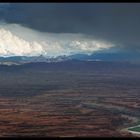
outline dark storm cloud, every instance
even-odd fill
[[[44,32],[67,33],[81,33],[94,36],[98,38],[104,39],[118,43],[122,44],[124,48],[126,47],[131,50],[132,48],[137,50],[140,49],[140,4],[138,3],[133,4],[133,3],[106,3],[79,3],[51,3],[42,4],[44,3],[30,4],[13,4],[13,3],[6,7],[7,8],[0,9],[1,14],[0,15],[0,19],[5,20],[6,22],[22,24],[31,28],[39,30]]]

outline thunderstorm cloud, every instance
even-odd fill
[[[65,33],[43,33],[17,24],[13,24],[1,23],[0,26],[0,56],[39,56],[37,55],[51,56],[53,57],[61,55],[68,55],[72,54],[81,53],[90,54],[103,49],[108,49],[114,46],[114,44],[103,40],[97,39],[81,34],[71,33],[73,34]]]

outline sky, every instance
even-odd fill
[[[0,55],[31,55],[42,54],[54,55],[74,53],[85,53],[89,54],[102,49],[127,51],[134,52],[140,52],[140,3],[1,3],[0,6],[0,36],[4,36],[2,35],[5,34],[5,38],[1,39],[0,50]],[[12,42],[14,37],[16,42]],[[13,43],[12,48],[9,44]],[[11,36],[6,33],[10,32]],[[9,42],[5,41],[9,38]],[[17,46],[17,42],[21,45]]]

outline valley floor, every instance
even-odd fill
[[[69,92],[65,91],[60,91],[60,93],[56,93],[53,91],[43,95],[37,96],[30,98],[13,99],[1,98],[0,103],[0,136],[35,136],[64,137],[86,136],[99,137],[130,137],[134,135],[132,133],[121,131],[121,129],[126,127],[134,123],[133,118],[129,117],[131,110],[137,110],[139,105],[135,106],[136,103],[139,104],[139,99],[135,99],[136,102],[134,102],[128,97],[122,99],[121,97],[115,96],[111,98],[107,96],[99,95],[93,96],[78,92],[74,91]],[[128,112],[123,112],[122,106],[128,109]],[[116,102],[116,104],[113,103]]]
[[[140,116],[140,71],[140,67],[127,67],[117,64],[117,66],[109,64],[96,64],[91,62],[87,64],[80,62],[76,62],[76,64],[72,62],[66,65],[62,64],[47,65],[43,64],[29,64],[26,66],[0,67],[0,137],[22,137],[26,136],[37,137],[138,137],[134,133],[127,131],[123,131],[130,127],[135,126]]]

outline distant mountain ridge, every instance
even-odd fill
[[[0,57],[0,64],[5,65],[18,65],[26,63],[37,62],[45,62],[49,63],[54,62],[59,62],[68,60],[71,58],[64,56],[60,56],[53,58],[55,57],[48,58],[41,55],[39,56],[35,56],[31,57],[25,56],[19,56],[5,57]]]
[[[96,52],[98,53],[94,53],[90,55],[84,54],[77,54],[69,56],[71,57],[71,59],[87,60],[93,60],[108,61],[139,61],[140,59],[140,54],[135,52],[136,53],[126,52],[111,52],[113,53],[109,52],[111,53],[101,52]]]
[[[139,53],[126,53],[122,52],[110,53],[101,52],[97,52],[90,55],[84,54],[75,54],[67,56],[66,55],[55,57],[46,57],[42,55],[38,56],[34,56],[30,57],[26,56],[20,56],[4,57],[0,57],[0,64],[3,65],[20,65],[25,63],[40,62],[53,63],[66,61],[70,60],[74,60],[91,61],[109,61],[116,62],[114,61],[125,62],[132,62],[139,63],[140,59],[140,57]]]

